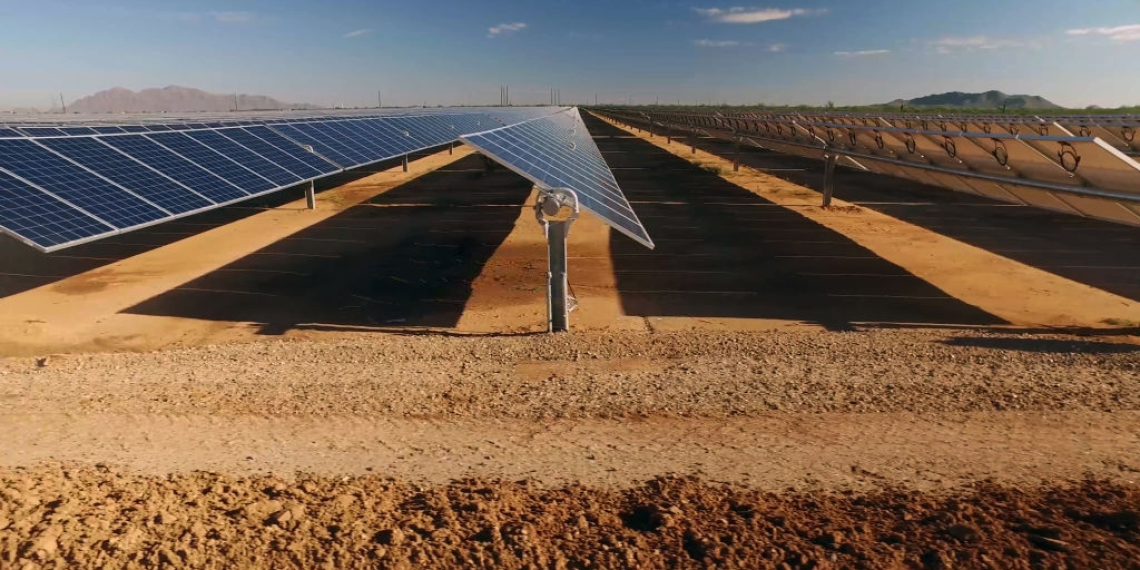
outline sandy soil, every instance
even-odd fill
[[[545,491],[524,483],[458,482],[447,486],[424,488],[378,477],[338,478],[303,476],[299,482],[267,477],[238,479],[201,472],[156,479],[126,476],[107,470],[44,469],[0,476],[0,564],[24,568],[188,567],[195,568],[857,568],[1133,568],[1140,555],[1140,492],[1135,488],[1098,483],[1014,489],[988,484],[934,496],[902,490],[883,490],[859,496],[794,492],[778,494],[664,477],[627,491],[598,491],[575,486]]]
[[[714,155],[666,145],[588,118],[602,150],[660,247],[651,253],[585,216],[571,232],[571,282],[580,305],[571,335],[536,334],[542,330],[544,245],[532,215],[530,184],[462,152],[416,160],[409,175],[389,170],[322,193],[317,213],[286,200],[50,256],[14,252],[0,261],[0,449],[0,568],[202,567],[207,568],[468,568],[1135,568],[1140,555],[1140,357],[1135,300],[1122,287],[1100,287],[908,220],[907,205],[897,217],[860,205],[821,211],[811,190],[758,170],[732,174]],[[1057,223],[1025,224],[1047,242]],[[1121,252],[1131,251],[1131,234],[1115,234]]]

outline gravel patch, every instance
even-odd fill
[[[768,412],[944,412],[1062,410],[1140,410],[1140,346],[1118,339],[926,330],[876,330],[864,332],[676,333],[626,333],[474,337],[366,335],[336,342],[280,341],[211,346],[149,353],[71,355],[0,359],[0,412],[214,413],[225,414],[379,414],[397,416],[481,416],[519,418],[596,417],[667,414],[717,417]]]

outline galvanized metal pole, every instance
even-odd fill
[[[544,230],[548,243],[548,331],[553,332],[567,332],[569,328],[569,314],[571,310],[568,279],[567,239],[571,225],[579,216],[579,203],[576,195],[572,190],[560,188],[558,189],[540,189],[535,208],[536,218]]]
[[[740,160],[741,139],[738,136],[734,141],[733,164],[733,168],[734,172],[739,172]]]
[[[825,170],[824,175],[823,198],[822,207],[830,207],[834,191],[834,176],[838,155],[833,153],[825,155]]]
[[[403,172],[408,172],[409,166],[409,159],[407,154],[406,153],[403,157],[402,165],[403,167]]]
[[[455,144],[454,141],[449,144],[449,155],[453,155],[454,151]]]
[[[547,229],[548,251],[548,304],[549,328],[550,332],[567,332],[569,328],[569,310],[567,269],[568,265],[566,244],[570,221],[549,221]]]
[[[306,189],[305,193],[307,208],[311,210],[316,210],[315,185],[315,181],[310,181],[310,185]]]
[[[695,133],[689,132],[689,142],[691,149],[691,154],[696,154],[696,149],[695,144],[696,138]]]

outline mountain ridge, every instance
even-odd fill
[[[912,99],[897,99],[883,105],[890,107],[940,107],[986,109],[1061,109],[1062,107],[1040,96],[1018,94],[1012,95],[996,90],[991,90],[986,92],[974,93],[955,91],[929,95]]]
[[[222,112],[241,110],[315,109],[320,107],[309,104],[283,102],[270,96],[245,94],[217,94],[194,88],[171,85],[163,88],[151,88],[134,91],[121,87],[115,87],[78,99],[67,106],[68,112],[83,113],[101,113]]]

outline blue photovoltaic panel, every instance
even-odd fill
[[[293,118],[218,120],[206,123],[140,121],[135,125],[78,124],[0,125],[0,228],[48,252],[257,195],[349,168],[396,157],[456,140],[461,134],[497,128],[487,110],[477,112],[414,110],[377,115],[347,114]],[[511,110],[504,115],[527,118],[548,114],[551,110]],[[581,198],[585,207],[604,211],[604,204],[592,206],[592,194]]]
[[[653,248],[652,241],[621,191],[612,173],[582,122],[578,110],[574,108],[557,114],[481,133],[463,136],[463,141],[530,180],[543,189],[568,188],[574,191],[582,208],[594,213],[612,227],[648,247]]]
[[[167,213],[103,179],[73,164],[28,140],[7,139],[0,141],[0,167],[62,198],[118,228],[123,228],[145,224],[167,217]]]
[[[233,161],[190,138],[181,132],[170,132],[168,133],[152,133],[145,136],[149,139],[155,141],[213,173],[232,183],[250,194],[257,194],[273,189],[277,185],[245,168]]]
[[[300,182],[302,177],[289,171],[246,148],[221,135],[216,131],[187,131],[185,135],[193,139],[274,183],[275,186],[290,186]]]
[[[292,156],[297,160],[324,174],[334,173],[342,169],[341,168],[304,148],[298,143],[287,138],[265,126],[253,126],[239,129],[258,138]]]
[[[87,127],[60,127],[59,130],[70,136],[86,135],[90,135],[99,134],[94,129]]]
[[[165,209],[174,214],[179,214],[212,206],[212,202],[135,161],[92,137],[47,138],[40,140],[41,144]]]
[[[335,137],[338,141],[357,153],[361,158],[357,165],[373,162],[385,154],[380,144],[376,139],[348,126],[346,121],[338,121],[313,124],[314,127],[325,133]]]
[[[53,127],[20,127],[19,129],[27,135],[31,137],[65,136],[65,132]]]
[[[400,136],[394,131],[386,132],[367,124],[363,121],[355,120],[353,121],[341,121],[336,123],[336,127],[343,131],[352,133],[360,140],[375,149],[370,158],[374,161],[385,160],[401,156],[420,147],[411,139]]]
[[[113,232],[113,228],[59,200],[1,171],[0,173],[0,226],[9,232],[40,247],[47,249]]]
[[[307,134],[313,138],[322,141],[324,145],[333,149],[343,156],[349,158],[351,167],[369,162],[369,156],[343,140],[345,135],[327,122],[312,122],[292,125],[298,130]]]
[[[431,137],[428,128],[422,122],[412,118],[400,117],[384,119],[384,121],[401,131],[403,131],[415,141],[418,148],[423,148],[429,146]]]
[[[192,189],[218,204],[249,197],[249,193],[243,191],[223,179],[141,135],[102,137],[103,142],[118,149],[180,183]]]
[[[300,160],[295,156],[280,149],[244,130],[245,129],[227,129],[216,132],[221,135],[238,143],[295,174],[303,179],[309,179],[322,176],[325,172],[319,170]],[[294,145],[298,154],[306,152],[298,146]]]
[[[417,141],[405,135],[402,131],[380,119],[358,120],[357,127],[381,141],[389,148],[393,150],[393,156],[403,155],[420,147]]]
[[[327,144],[323,137],[318,139],[311,133],[300,130],[293,124],[275,124],[270,127],[275,132],[292,140],[299,144],[309,146],[318,154],[345,168],[351,167],[358,163],[357,160],[340,153],[337,149]]]

